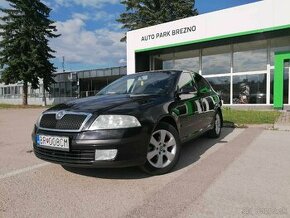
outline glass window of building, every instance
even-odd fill
[[[65,83],[63,82],[61,83],[60,84],[60,97],[65,97]]]
[[[97,70],[97,77],[101,77],[105,75],[104,70]]]
[[[193,50],[191,51],[179,52],[174,54],[175,58],[174,59],[174,64],[173,68],[176,69],[184,70],[188,70],[196,72],[199,72],[200,67],[199,66],[199,50]]]
[[[90,71],[84,71],[84,78],[90,78],[91,76]]]
[[[112,71],[112,75],[119,75],[120,73],[120,68],[113,68]]]
[[[67,97],[71,97],[72,95],[72,86],[70,82],[66,82],[65,85],[65,96]]]
[[[15,93],[16,95],[20,95],[21,86],[20,88],[20,86],[16,86],[15,89]]]
[[[60,83],[56,83],[55,85],[54,83],[54,96],[52,97],[60,97],[60,92],[58,91],[60,91],[59,87]]]
[[[233,79],[233,104],[265,104],[266,102],[266,74],[260,74],[256,75],[248,75],[234,76]]]
[[[78,73],[78,78],[84,78],[84,72],[78,72],[77,75]]]
[[[268,69],[267,68],[267,43],[265,39],[261,41],[248,42],[244,43],[234,44],[234,48],[233,61],[234,72],[260,71]]]
[[[9,95],[10,93],[10,88],[8,87],[4,87],[4,95]]]
[[[122,75],[126,75],[127,73],[127,68],[125,67],[121,67],[120,70],[120,74]]]
[[[49,98],[53,97],[54,96],[53,92],[54,94],[54,84],[51,84],[49,90]]]
[[[161,61],[162,63],[162,69],[166,70],[173,69],[184,70],[188,70],[196,72],[199,72],[200,67],[199,64],[199,50],[191,50],[187,51],[179,52],[167,54],[162,54],[155,57],[155,65],[159,62]],[[155,70],[156,69],[159,68],[155,66]]]
[[[274,64],[274,60],[275,52],[281,52],[285,51],[290,52],[290,38],[288,35],[287,37],[283,37],[272,39],[270,42],[271,46],[270,55],[270,63],[272,67]]]
[[[77,97],[78,95],[78,89],[77,82],[73,82],[71,83],[72,87],[72,97]]]
[[[111,69],[108,69],[104,70],[104,75],[107,76],[111,76],[112,74],[112,70]]]
[[[222,77],[214,77],[206,78],[209,82],[213,88],[221,97],[224,104],[230,104],[230,78],[229,76],[226,76]]]
[[[163,61],[163,69],[165,70],[174,69],[174,60],[165,60],[167,61]]]
[[[62,73],[58,75],[59,79],[59,82],[62,82],[67,80],[67,74],[63,73]]]
[[[92,70],[91,73],[91,77],[94,77],[92,78],[97,77],[97,71],[96,70]]]
[[[230,73],[231,69],[231,49],[230,45],[226,45],[228,46],[222,46],[207,48],[202,50],[202,74],[204,75],[223,74]]]

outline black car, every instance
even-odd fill
[[[162,174],[168,172],[177,162],[180,154],[181,144],[205,133],[211,137],[219,137],[223,121],[220,97],[203,77],[198,74],[186,71],[169,70],[147,72],[130,75],[120,78],[106,87],[93,97],[79,99],[55,106],[43,112],[35,125],[32,136],[35,155],[41,159],[63,165],[75,167],[116,167],[141,166],[144,171],[151,174]]]

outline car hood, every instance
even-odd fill
[[[101,96],[96,96],[69,101],[69,102],[57,105],[49,109],[48,111],[55,111],[64,110],[74,112],[79,112],[96,113],[100,114],[105,112],[122,111],[125,113],[136,109],[140,110],[140,108],[144,107],[148,107],[148,106],[156,103],[160,97],[152,95],[133,95],[135,96],[129,95],[99,95]]]

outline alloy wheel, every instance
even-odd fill
[[[215,123],[215,130],[217,135],[219,135],[221,130],[221,119],[219,113],[216,114]]]
[[[177,150],[177,146],[176,141],[173,135],[173,134],[166,130],[162,129],[161,129],[154,132],[151,137],[148,151],[147,155],[147,159],[148,161],[153,167],[158,168],[164,168],[168,166],[174,159],[176,155]]]

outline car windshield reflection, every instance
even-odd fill
[[[135,95],[139,95],[166,94],[170,90],[171,90],[174,85],[176,78],[177,73],[169,71],[163,72],[153,72],[155,73],[150,72],[131,75],[123,77],[109,85],[99,92],[97,95],[119,95],[124,94]]]

